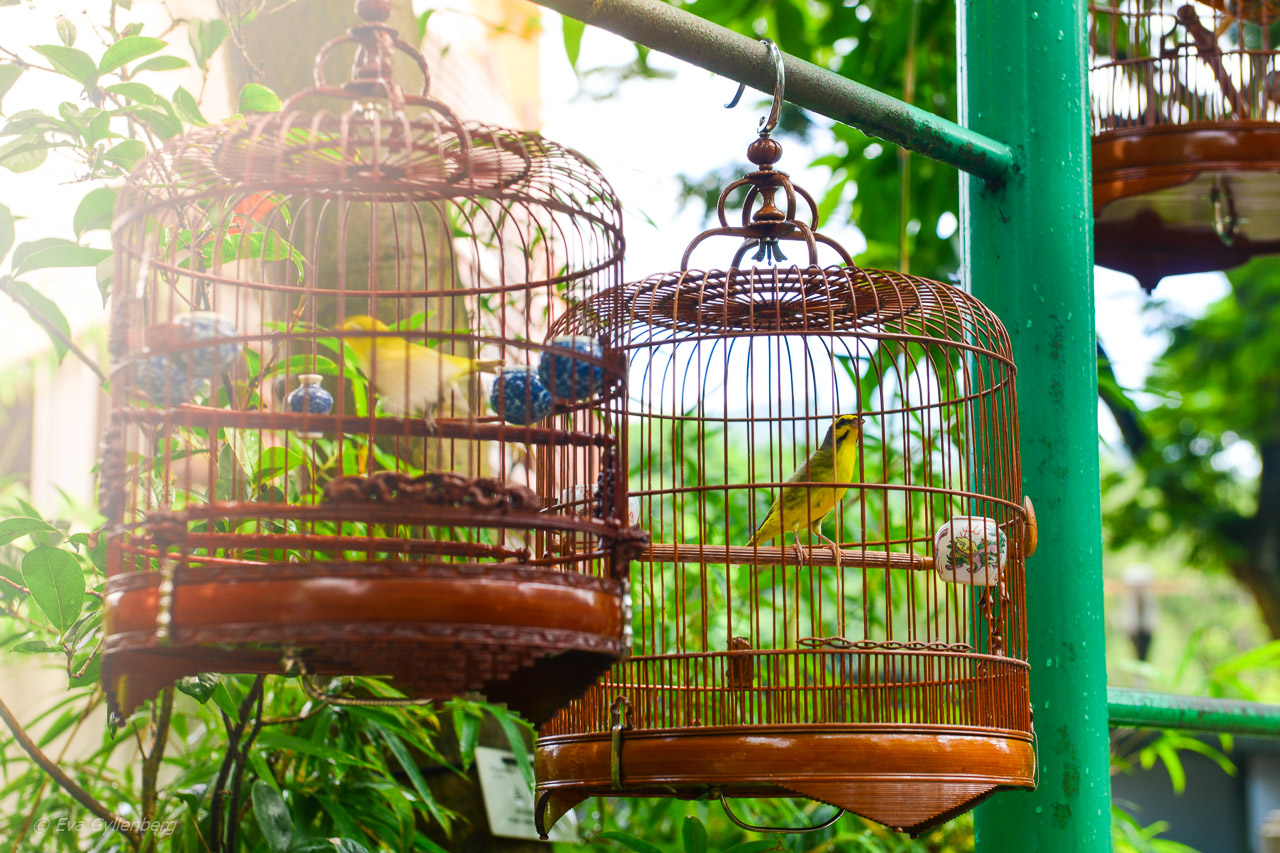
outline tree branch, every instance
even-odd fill
[[[144,823],[149,825],[154,820],[157,803],[157,780],[162,761],[171,719],[174,697],[174,688],[170,686],[162,689],[157,707],[155,727],[150,753],[144,753],[140,809]]]
[[[228,792],[224,788],[232,769],[240,755],[240,741],[247,723],[249,711],[263,690],[264,676],[259,675],[255,679],[251,688],[239,707],[237,723],[233,724],[227,714],[223,712],[224,725],[228,733],[227,753],[220,768],[212,795],[210,821],[210,836],[213,852],[222,851],[224,835],[222,824],[225,797]]]
[[[1136,458],[1149,447],[1149,438],[1139,421],[1133,403],[1119,389],[1108,355],[1099,340],[1097,344],[1099,383],[1098,393],[1100,398],[1117,423],[1123,440],[1131,455]]]
[[[99,366],[60,329],[46,319],[32,306],[18,294],[14,293],[8,286],[7,280],[0,280],[0,292],[4,292],[9,298],[18,304],[52,336],[59,340],[72,353],[95,373],[100,383],[105,384],[109,379]]]
[[[76,723],[67,736],[56,760],[58,764],[62,762],[73,741],[83,725],[98,705],[98,699],[101,695],[101,690],[96,690],[91,696]],[[32,809],[15,837],[13,849],[14,853],[18,851],[38,811],[39,804],[51,778],[47,774],[43,779],[40,787],[32,801]]]
[[[265,690],[261,689],[265,676],[259,674],[254,686],[259,688],[257,692],[257,703],[254,724],[240,750],[241,756],[233,775],[231,804],[228,811],[229,821],[227,836],[227,850],[233,851],[237,850],[236,839],[240,815],[240,802],[244,770],[247,764],[247,756],[262,728],[262,716]]]
[[[141,842],[141,833],[129,820],[114,813],[68,776],[57,763],[44,754],[26,732],[4,702],[0,698],[0,716],[13,734],[17,742],[39,767],[45,771],[55,782],[90,812],[127,838],[133,848],[137,850]]]

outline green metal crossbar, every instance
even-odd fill
[[[950,122],[794,57],[786,56],[787,101],[961,169],[962,279],[973,292],[1004,319],[1011,336],[1018,373],[1023,490],[1035,500],[1039,516],[1040,552],[1028,563],[1027,616],[1040,785],[1035,791],[994,795],[976,811],[976,848],[983,853],[1074,853],[1110,850],[1109,724],[1280,736],[1280,708],[1106,688],[1099,479],[1089,111],[1087,89],[1086,0],[957,0],[961,123]],[[547,7],[763,91],[772,92],[774,72],[760,43],[656,0],[534,0]]]
[[[793,56],[784,54],[786,101],[991,181],[1002,182],[1016,167],[1015,154],[1009,146]],[[656,0],[534,0],[544,6],[765,92],[773,92],[774,73],[765,48],[758,41]]]
[[[1170,729],[1280,738],[1280,706],[1244,701],[1204,698],[1111,687],[1107,692],[1110,726],[1115,727]]]

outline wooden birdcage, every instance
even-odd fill
[[[1270,0],[1101,0],[1090,5],[1093,190],[1097,263],[1134,275],[1149,293],[1165,275],[1222,270],[1237,266],[1253,256],[1280,252],[1280,221],[1274,214],[1280,203],[1280,54],[1280,4]]]
[[[624,373],[603,348],[599,323],[583,322],[575,340],[548,340],[547,330],[575,301],[618,287],[623,242],[619,206],[604,177],[584,158],[533,134],[465,122],[426,93],[405,93],[390,74],[397,49],[428,73],[423,57],[383,24],[390,4],[361,0],[362,23],[320,50],[315,87],[289,99],[280,111],[192,132],[144,159],[122,191],[114,227],[116,254],[111,335],[113,415],[102,467],[101,502],[110,533],[104,676],[114,707],[128,710],[174,679],[200,672],[281,672],[284,658],[295,673],[386,675],[414,697],[444,697],[477,690],[541,721],[626,652],[629,632],[625,550],[629,541],[617,434],[595,411],[622,393]],[[324,57],[344,43],[357,47],[352,81],[327,85],[320,71]]]
[[[914,832],[953,816],[999,787],[1035,784],[1024,608],[1024,559],[1034,546],[1034,518],[1021,493],[1014,372],[1007,332],[988,309],[959,288],[902,274],[859,269],[839,245],[818,232],[814,200],[774,167],[781,148],[765,135],[747,151],[758,169],[727,187],[719,200],[719,225],[692,240],[677,272],[660,274],[592,299],[556,322],[563,333],[602,317],[629,364],[629,394],[609,405],[627,442],[630,501],[651,542],[633,562],[634,644],[631,657],[541,727],[536,750],[537,820],[543,831],[586,796],[720,797],[809,797]],[[742,240],[727,270],[691,271],[691,254],[709,238],[725,236]],[[784,539],[752,542],[778,499]],[[741,225],[729,225],[725,201],[739,189],[746,189]],[[739,266],[749,252],[773,266]],[[840,265],[819,267],[818,257],[831,250]]]

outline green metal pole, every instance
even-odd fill
[[[1114,687],[1107,690],[1110,726],[1115,727],[1171,729],[1268,737],[1280,737],[1280,706],[1253,702],[1168,694]]]
[[[963,0],[958,6],[961,124],[1010,144],[1019,158],[1020,171],[997,189],[962,174],[961,195],[965,282],[1006,322],[1016,357],[1024,491],[1035,502],[1039,523],[1039,550],[1027,565],[1027,615],[1034,725],[1038,736],[1039,786],[1035,793],[1012,791],[996,795],[978,809],[976,825],[979,853],[1093,853],[1110,849],[1110,796],[1101,549],[1088,110],[1085,0]]]

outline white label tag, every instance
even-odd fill
[[[475,763],[479,776],[491,834],[499,837],[538,840],[534,819],[534,795],[527,786],[514,754],[508,750],[478,746],[475,750]],[[550,840],[572,842],[577,840],[576,817],[572,811],[563,816],[550,833]]]

